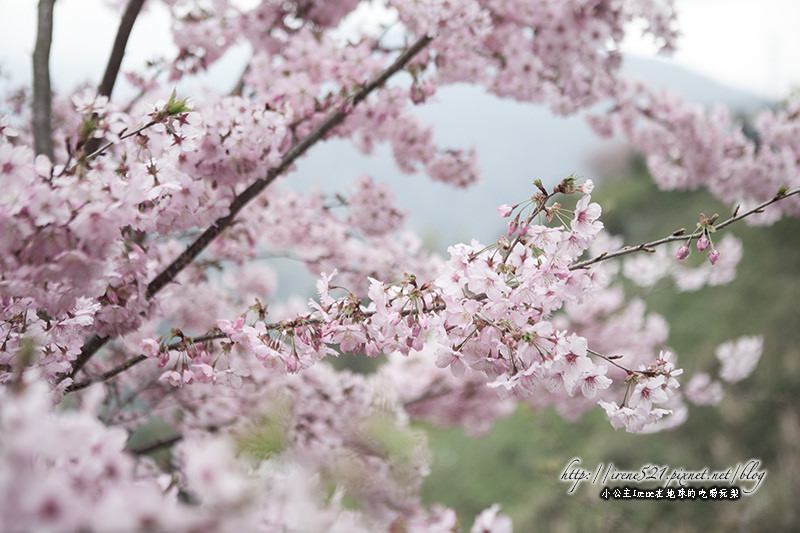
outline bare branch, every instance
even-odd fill
[[[183,439],[183,435],[179,434],[170,437],[164,438],[140,447],[129,449],[129,452],[135,455],[145,455],[159,450],[163,448],[168,448],[179,442]]]
[[[36,154],[46,155],[52,161],[54,157],[54,148],[52,136],[52,108],[51,87],[49,65],[50,50],[52,39],[53,11],[55,0],[40,0],[38,6],[38,21],[36,42],[33,54],[33,123],[34,147]]]
[[[670,242],[683,241],[690,241],[699,237],[704,233],[700,230],[690,234],[686,234],[682,228],[671,235],[651,242],[639,244],[638,246],[627,246],[614,252],[605,252],[594,258],[572,264],[568,269],[573,270],[582,268],[586,268],[591,265],[607,260],[641,251],[652,252],[654,247],[662,245]],[[737,206],[733,216],[718,224],[713,227],[718,230],[726,227],[731,224],[754,214],[762,212],[764,208],[772,204],[789,197],[800,193],[800,189],[796,189],[786,192],[779,192],[775,197],[741,214],[737,214],[739,209]]]
[[[65,389],[65,393],[81,390],[95,383],[104,382],[147,359],[148,357],[142,354],[141,354],[127,360],[118,366],[104,373],[84,381],[72,384]]]
[[[90,139],[86,145],[86,151],[87,155],[82,158],[84,162],[93,160],[115,144],[115,141],[109,141],[100,146],[102,139]],[[131,131],[119,136],[118,142],[136,135],[160,122],[156,120],[151,120],[151,121]],[[81,163],[77,162],[72,167],[73,169]]]
[[[114,44],[107,65],[102,81],[98,88],[98,94],[110,97],[121,65],[127,43],[135,21],[145,1],[146,0],[130,0],[122,16]]]

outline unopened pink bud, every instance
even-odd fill
[[[515,233],[517,229],[517,225],[516,221],[512,220],[511,222],[510,220],[507,226],[507,236],[511,236]]]
[[[519,226],[519,215],[517,215],[514,219],[510,220],[508,224],[507,225],[507,234],[508,236],[512,236],[517,230]]]
[[[504,218],[510,216],[510,215],[513,211],[514,207],[510,205],[506,204],[502,204],[504,205],[500,205],[497,209],[497,215]]]
[[[712,247],[710,251],[708,253],[707,257],[709,261],[712,265],[715,265],[720,256],[720,254],[717,250]]]
[[[707,235],[702,235],[698,240],[696,246],[697,244],[697,247],[698,251],[702,252],[707,249],[710,243],[709,239],[705,236]]]
[[[412,85],[409,90],[410,90],[410,98],[414,104],[419,104],[425,102],[425,95],[420,87],[416,85]]]
[[[676,256],[678,260],[682,260],[686,259],[689,255],[690,251],[688,242],[678,248],[676,255]]]

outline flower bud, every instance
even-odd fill
[[[510,220],[508,224],[507,225],[507,234],[509,237],[513,235],[517,230],[519,226],[519,215],[517,215],[514,219]]]
[[[688,242],[679,247],[677,251],[676,256],[678,260],[682,260],[686,259],[689,255],[690,251]]]
[[[707,257],[709,261],[712,265],[715,265],[720,256],[720,254],[716,249],[712,247],[710,251],[708,253]]]
[[[702,252],[707,249],[710,243],[709,239],[707,238],[705,234],[703,234],[697,242],[697,247],[698,251]]]
[[[500,217],[504,218],[509,216],[513,212],[514,206],[513,206],[506,204],[502,204],[504,205],[500,205],[497,209],[497,215]]]

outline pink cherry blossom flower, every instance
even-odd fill
[[[629,399],[629,406],[636,407],[642,406],[649,411],[654,403],[661,403],[666,402],[669,398],[665,389],[666,378],[662,375],[643,379],[637,383]]]
[[[183,376],[178,372],[174,370],[169,370],[164,372],[159,376],[158,380],[167,382],[174,387],[178,387],[184,385]]]
[[[589,399],[593,399],[599,390],[607,389],[612,385],[612,380],[606,376],[608,369],[607,365],[594,365],[583,370],[578,382],[583,396]]]
[[[597,235],[603,227],[603,223],[597,220],[601,213],[601,209],[599,205],[595,203],[590,203],[591,199],[590,195],[584,194],[578,202],[575,209],[574,216],[570,224],[573,231],[583,238],[592,238]]]
[[[717,405],[722,401],[724,394],[721,383],[717,381],[712,381],[710,376],[706,373],[696,373],[689,381],[686,386],[685,395],[690,402],[696,405]]]
[[[9,115],[0,116],[0,135],[8,137],[15,137],[19,135],[18,131],[14,128],[10,126],[10,119]]]
[[[717,347],[715,354],[721,365],[719,374],[722,379],[730,383],[735,383],[744,379],[752,373],[763,351],[763,338],[755,336],[746,336],[740,338],[735,341],[727,342]]]
[[[130,110],[90,89],[53,98],[54,155],[36,154],[25,99],[9,96],[3,103],[15,116],[0,118],[1,342],[0,358],[0,529],[25,531],[255,531],[451,531],[460,526],[453,511],[421,504],[419,490],[431,460],[413,421],[460,425],[471,433],[484,432],[523,402],[572,418],[599,404],[614,428],[646,433],[680,424],[686,416],[673,354],[658,351],[667,340],[667,324],[637,300],[626,302],[615,260],[572,269],[577,258],[613,251],[624,244],[603,233],[599,205],[591,202],[592,182],[568,178],[550,194],[541,182],[524,203],[497,207],[509,233],[486,247],[477,241],[451,246],[449,260],[425,251],[420,238],[402,230],[404,217],[390,188],[364,175],[346,193],[292,190],[294,159],[321,140],[347,140],[366,153],[385,143],[402,173],[424,172],[430,180],[464,188],[480,178],[476,151],[437,145],[434,130],[414,112],[442,86],[470,82],[497,96],[545,104],[558,114],[572,114],[609,100],[608,113],[588,120],[604,135],[622,134],[642,153],[660,188],[706,187],[723,202],[753,206],[775,198],[759,222],[800,214],[797,200],[781,201],[779,187],[800,187],[799,98],[756,118],[760,146],[748,141],[724,110],[709,111],[619,77],[619,45],[629,28],[640,26],[667,50],[677,40],[673,2],[610,2],[387,0],[397,24],[383,37],[367,29],[354,39],[342,38],[339,21],[356,18],[361,1],[171,2],[176,58],[132,78],[143,95]],[[711,262],[692,268],[667,260],[670,248],[625,260],[623,272],[644,286],[671,274],[681,290],[731,281],[740,252],[723,237],[716,250],[707,234],[695,243]],[[205,94],[191,105],[175,96],[151,106],[181,77],[210,69],[235,42],[256,51],[234,94]],[[127,436],[152,415],[167,423],[182,440],[171,449],[173,471],[166,475],[144,454],[126,452]],[[286,253],[319,276],[316,300],[278,302],[276,274],[257,259]],[[764,346],[747,338],[717,348],[721,379],[734,382],[752,372]],[[336,371],[319,361],[342,352],[387,356],[385,364],[370,376]],[[686,387],[688,400],[708,404],[721,400],[721,384],[702,374]],[[512,526],[496,504],[479,515],[472,531],[508,533]],[[620,355],[629,375],[590,357],[587,338],[595,348]],[[581,193],[571,220],[555,195]],[[397,43],[429,44],[425,34],[436,39],[411,58]],[[102,151],[91,155],[86,140],[104,140]],[[113,374],[114,385],[80,388]],[[53,402],[70,393],[69,409],[53,409]],[[159,343],[159,333],[177,327],[171,340]],[[390,79],[397,66],[412,83]],[[125,401],[103,395],[110,389],[124,391]],[[675,255],[689,257],[689,241]],[[157,71],[169,70],[168,88]]]
[[[338,344],[343,353],[349,353],[358,351],[367,340],[362,326],[357,324],[344,324],[335,328],[332,338],[332,342]]]
[[[479,514],[470,530],[470,533],[512,533],[512,520],[507,516],[499,513],[500,507],[498,504],[494,504],[489,508],[484,510]]]
[[[624,427],[626,431],[635,433],[641,431],[650,421],[648,409],[644,406],[639,406],[634,409],[629,407],[624,406],[620,407],[614,402],[609,402],[601,401],[597,403],[606,411],[612,426],[616,430]]]
[[[443,347],[437,350],[437,355],[435,363],[438,368],[446,368],[449,366],[454,377],[461,377],[465,374],[466,366],[463,360],[463,354],[450,348]]]

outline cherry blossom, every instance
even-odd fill
[[[728,342],[721,345],[716,349],[715,354],[721,365],[720,376],[723,380],[731,383],[735,383],[742,380],[751,374],[763,352],[763,338],[754,336],[742,337],[735,341]]]
[[[686,385],[686,396],[689,401],[697,405],[717,405],[722,401],[724,394],[721,383],[712,380],[708,373],[696,373]]]
[[[690,415],[685,401],[708,406],[722,401],[721,383],[698,373],[682,388],[677,356],[667,350],[669,324],[637,298],[628,298],[622,276],[647,289],[668,278],[681,291],[731,282],[743,250],[727,226],[744,219],[764,225],[800,213],[799,99],[757,117],[758,143],[749,139],[724,108],[705,110],[622,77],[619,45],[636,24],[667,53],[679,36],[673,2],[440,0],[388,1],[393,27],[341,33],[349,16],[369,2],[308,0],[254,2],[166,0],[176,52],[126,76],[141,92],[131,98],[89,88],[54,95],[51,120],[56,149],[46,156],[33,148],[42,130],[28,125],[37,101],[9,95],[0,118],[0,339],[0,484],[3,528],[41,531],[161,530],[452,531],[462,523],[451,509],[421,503],[420,490],[432,462],[423,434],[412,421],[458,426],[476,436],[523,404],[574,420],[591,409],[603,409],[614,429],[647,433],[670,429]],[[644,155],[654,179],[661,188],[706,188],[733,208],[731,218],[701,215],[695,231],[676,231],[649,243],[628,246],[605,230],[591,180],[569,175],[550,188],[537,179],[495,210],[508,223],[493,242],[452,243],[442,258],[404,227],[405,214],[382,176],[358,175],[342,191],[296,190],[292,181],[296,164],[319,143],[338,137],[368,154],[381,144],[391,150],[398,172],[421,174],[446,186],[465,189],[483,178],[475,148],[442,145],[421,112],[448,84],[472,83],[499,97],[545,104],[556,114],[587,112],[590,125],[601,135],[623,134]],[[752,373],[764,349],[761,337],[745,337],[718,347],[719,379],[734,384]],[[253,54],[227,93],[179,92],[236,46]],[[279,301],[284,281],[270,262],[279,256],[316,276],[316,294]],[[128,439],[155,416],[169,426],[172,436],[139,448]],[[510,520],[488,501],[470,531],[511,531]],[[381,365],[368,376],[332,369],[329,357],[371,357]],[[168,469],[147,458],[156,448],[170,455]],[[465,214],[491,223],[491,212]],[[707,261],[689,257],[692,243]]]

